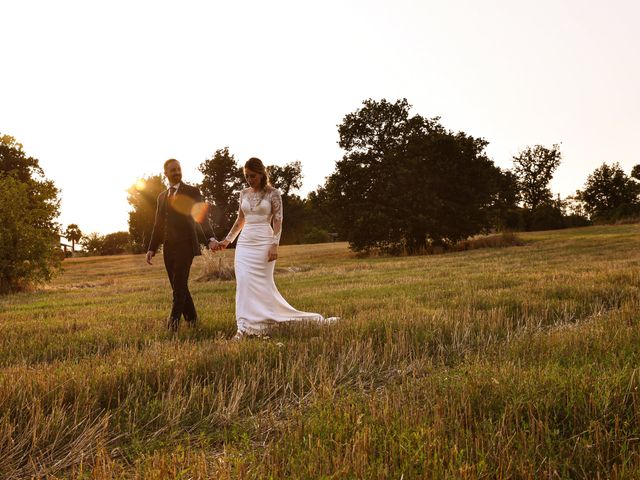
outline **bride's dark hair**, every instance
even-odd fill
[[[270,184],[268,172],[263,163],[260,159],[256,157],[252,157],[244,164],[244,169],[250,170],[256,173],[261,174],[261,179],[260,188],[264,190]]]

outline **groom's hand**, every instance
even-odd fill
[[[146,255],[146,262],[150,265],[152,265],[152,259],[155,255],[155,252],[150,250],[149,250]]]
[[[211,239],[208,245],[208,246],[211,251],[215,251],[219,250],[219,243],[217,240]]]

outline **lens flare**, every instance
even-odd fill
[[[206,217],[210,208],[208,204],[204,202],[195,202],[194,199],[187,195],[182,195],[178,193],[174,198],[170,199],[171,207],[177,212],[188,217],[190,215],[194,220],[200,223],[205,220]]]
[[[204,202],[197,202],[192,206],[191,211],[191,216],[196,222],[200,223],[204,221],[208,213],[209,209],[209,205]]]
[[[183,215],[187,216],[191,214],[192,208],[195,202],[192,198],[187,195],[182,195],[178,192],[171,200],[171,205],[173,209]]]

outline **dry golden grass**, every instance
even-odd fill
[[[202,264],[202,271],[201,276],[197,277],[197,281],[206,281],[221,280],[223,281],[235,279],[235,272],[232,254],[234,253],[227,251],[221,252],[212,252],[207,249],[203,249],[201,262]]]
[[[525,247],[472,250],[436,256],[356,259],[343,244],[282,247],[277,281],[282,293],[295,307],[344,318],[335,326],[296,325],[274,331],[270,339],[230,342],[234,330],[234,282],[193,282],[191,288],[203,323],[198,330],[181,330],[175,339],[162,329],[169,306],[169,287],[160,261],[148,268],[141,256],[66,260],[66,272],[45,290],[0,298],[0,478],[148,478],[637,478],[640,474],[640,369],[640,253],[637,242],[640,226],[627,225],[524,234]],[[194,263],[193,279],[204,272],[205,258]]]
[[[522,246],[525,244],[518,235],[512,232],[505,232],[498,234],[477,236],[477,237],[459,242],[453,246],[453,251],[462,251],[485,248],[500,248],[516,246]]]

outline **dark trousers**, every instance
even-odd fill
[[[164,262],[173,292],[173,300],[170,318],[177,322],[183,314],[187,321],[196,320],[197,312],[188,288],[188,281],[190,270],[194,256],[191,243],[181,243],[174,245],[169,244],[164,246]]]

